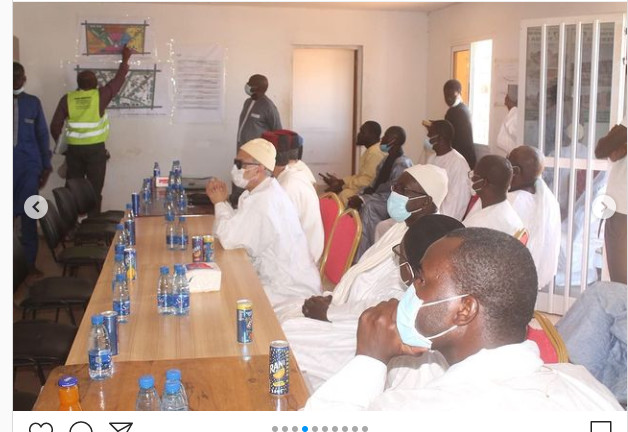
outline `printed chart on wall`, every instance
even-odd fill
[[[151,54],[149,47],[149,34],[148,30],[150,25],[147,20],[124,21],[114,20],[103,20],[93,21],[85,20],[81,22],[80,32],[81,36],[81,55],[92,56],[112,55],[119,54],[125,44],[132,49],[135,54],[146,55]]]
[[[117,113],[124,114],[169,114],[171,109],[168,95],[169,67],[163,68],[155,62],[142,62],[133,63],[119,92],[109,105],[107,110],[110,115]],[[99,62],[99,63],[83,61],[78,64],[70,65],[68,72],[68,83],[75,83],[77,74],[84,70],[90,70],[94,72],[98,80],[99,88],[114,78],[118,68],[119,62],[111,61],[107,63]],[[75,84],[68,87],[75,87]]]
[[[186,45],[173,47],[174,57],[174,120],[178,123],[215,123],[223,121],[224,103],[224,48],[215,44],[208,46],[194,46]]]

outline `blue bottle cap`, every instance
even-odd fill
[[[165,392],[169,394],[173,394],[178,392],[180,387],[180,382],[177,380],[167,380],[165,384]]]
[[[115,256],[115,260],[116,262],[120,262],[124,260],[124,256],[123,253],[116,253]]]
[[[116,225],[116,230],[118,230],[119,231],[124,229],[124,225],[121,223],[120,223]]]
[[[179,219],[180,222],[184,222],[186,221],[186,217],[184,216],[180,216]]]
[[[68,375],[63,375],[58,381],[58,386],[64,388],[72,387],[78,385],[78,380],[76,377]]]
[[[125,281],[126,279],[126,275],[123,273],[120,273],[116,274],[116,281],[118,282]]]
[[[169,267],[167,266],[161,266],[160,269],[160,273],[161,275],[165,275],[169,274]]]
[[[167,221],[169,222],[173,222],[174,220],[174,215],[172,213],[168,213],[166,216]]]
[[[132,209],[132,205],[131,203],[127,203],[126,205],[126,209]]]
[[[181,379],[181,371],[178,369],[170,369],[166,371],[166,378],[167,380],[171,380],[180,381]]]
[[[142,389],[149,389],[153,387],[154,385],[154,379],[152,375],[148,374],[141,376],[138,381],[139,383],[139,387]]]
[[[92,325],[99,325],[103,324],[103,316],[99,314],[95,314],[97,315],[92,315],[91,319]]]

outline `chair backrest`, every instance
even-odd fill
[[[324,245],[327,246],[334,223],[344,210],[344,206],[338,196],[334,192],[329,192],[319,196],[319,204],[324,231]]]
[[[15,293],[19,287],[24,281],[28,275],[29,268],[25,253],[22,245],[15,232],[13,234],[13,292]]]
[[[76,202],[70,190],[65,187],[60,187],[53,189],[53,193],[58,210],[61,218],[67,228],[72,228],[78,223],[78,210]]]
[[[47,200],[48,206],[48,210],[44,216],[39,219],[40,225],[48,246],[55,257],[54,251],[64,237],[67,232],[55,205],[51,200]]]
[[[520,241],[526,247],[529,240],[529,233],[527,229],[525,228],[520,228],[514,235],[514,237]]]
[[[352,264],[362,233],[362,225],[359,214],[355,209],[347,209],[339,216],[334,224],[329,241],[324,250],[320,266],[321,278],[326,278],[334,284],[338,283],[346,271]]]
[[[86,214],[97,205],[97,197],[92,185],[86,178],[74,178],[66,180],[66,186],[70,191],[74,197],[77,206],[78,214]]]
[[[549,364],[554,363],[565,363],[569,361],[568,352],[565,344],[562,338],[550,320],[539,311],[535,311],[533,319],[528,326],[527,339],[535,342],[539,348],[540,354],[544,362]]]

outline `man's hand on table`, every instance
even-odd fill
[[[214,205],[220,202],[228,201],[229,194],[228,192],[226,183],[218,179],[211,179],[206,186],[206,193],[208,197]]]

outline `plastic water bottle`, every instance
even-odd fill
[[[170,214],[166,214],[166,226],[165,230],[166,248],[169,250],[173,250],[177,249],[177,234],[175,225],[174,220],[174,215]]]
[[[173,170],[172,169],[169,173],[168,180],[168,187],[171,188],[175,183],[175,174]]]
[[[151,179],[146,177],[143,181],[143,183],[142,190],[140,195],[144,204],[150,204],[152,200],[152,196]]]
[[[179,381],[166,381],[161,403],[161,411],[187,411],[188,408],[183,399],[179,391],[181,385]]]
[[[113,294],[113,310],[118,313],[118,322],[124,323],[128,321],[128,317],[130,314],[131,308],[131,304],[129,292],[125,274],[118,274],[114,285]]]
[[[153,175],[154,178],[159,177],[160,177],[160,167],[158,162],[154,162]]]
[[[124,220],[133,219],[134,219],[134,214],[132,209],[132,205],[131,203],[127,203],[124,217]]]
[[[173,281],[173,291],[174,303],[169,303],[173,305],[173,310],[175,315],[189,315],[190,301],[190,295],[188,283],[184,268],[181,264],[175,265],[175,275]]]
[[[178,196],[178,200],[179,214],[185,214],[187,213],[188,205],[188,199],[187,195],[183,186],[180,186],[179,189]]]
[[[126,275],[126,267],[124,261],[124,255],[116,253],[114,262],[113,266],[112,279],[112,292],[114,292],[115,288],[116,279],[118,274]]]
[[[128,245],[128,236],[123,224],[121,223],[120,223],[116,225],[116,238],[115,243],[118,244],[122,244],[126,246]]]
[[[157,289],[157,305],[159,314],[169,315],[173,313],[171,304],[168,302],[172,300],[172,290],[173,292],[172,280],[169,273],[169,268],[166,266],[162,266],[160,269],[160,276],[158,280]]]
[[[180,216],[179,219],[178,224],[176,228],[177,238],[177,248],[180,250],[186,250],[188,245],[188,240],[189,242],[187,227],[186,220],[185,216]]]
[[[170,369],[166,371],[166,381],[178,381],[180,384],[179,393],[184,401],[185,405],[189,407],[189,402],[187,394],[181,380],[181,371],[178,369]]]
[[[157,391],[154,386],[154,379],[152,375],[143,375],[138,379],[139,389],[136,401],[136,411],[159,411],[161,408],[161,401]]]
[[[102,380],[111,377],[113,368],[113,361],[110,342],[107,331],[103,324],[103,315],[93,315],[91,318],[92,326],[89,337],[88,346],[88,352],[89,374],[90,378],[96,380]]]

